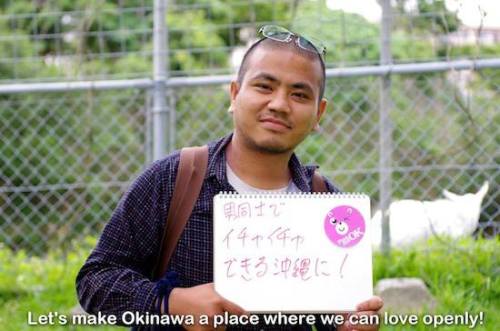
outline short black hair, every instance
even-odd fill
[[[287,47],[292,49],[300,54],[312,59],[318,59],[320,63],[321,67],[321,75],[320,86],[319,101],[323,98],[325,89],[326,77],[325,69],[325,65],[324,61],[322,57],[319,53],[315,54],[311,52],[304,50],[296,45],[295,40],[287,43],[282,42],[267,38],[262,38],[257,41],[251,45],[245,53],[238,71],[237,78],[237,82],[241,85],[244,77],[248,69],[248,62],[251,54],[260,46],[272,48],[282,48]]]

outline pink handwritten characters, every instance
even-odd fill
[[[231,201],[224,204],[223,208],[224,212],[224,217],[229,221],[234,221],[240,219],[248,219],[254,217],[263,217],[270,216],[273,218],[279,218],[282,214],[285,207],[285,202],[269,203],[265,203],[261,201],[243,202],[237,204]]]
[[[302,281],[307,281],[315,277],[329,277],[328,266],[328,261],[324,260],[319,257],[312,257],[308,256],[304,257],[287,256],[271,259],[265,256],[255,257],[250,257],[246,256],[239,259],[233,257],[228,259],[224,263],[226,266],[226,278],[231,278],[238,277],[248,282],[264,277],[278,277],[284,279],[298,279]]]
[[[250,203],[246,202],[247,203],[240,203],[238,206],[238,216],[243,218],[252,216]]]
[[[327,236],[334,245],[345,248],[353,247],[361,241],[365,232],[365,222],[362,215],[356,208],[347,205],[343,205],[334,208],[329,211],[324,221],[324,229]]]
[[[237,219],[238,217],[238,215],[236,211],[236,206],[234,202],[231,202],[224,204],[224,214],[227,220]]]
[[[237,247],[245,248],[250,246],[254,248],[260,248],[260,246],[266,247],[274,247],[279,246],[284,248],[289,247],[294,247],[297,252],[305,240],[304,236],[294,232],[292,232],[290,228],[281,226],[274,228],[274,230],[267,232],[251,232],[247,227],[239,228],[236,224],[236,228],[230,228],[222,240],[228,250],[235,247],[232,245],[237,245]]]

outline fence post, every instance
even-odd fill
[[[153,56],[153,79],[154,83],[153,90],[153,105],[152,109],[153,133],[153,159],[157,160],[165,156],[171,149],[170,142],[168,138],[171,110],[167,107],[166,92],[166,82],[168,78],[168,36],[166,24],[166,16],[167,0],[154,0],[154,22],[153,41],[154,45]]]
[[[386,255],[390,255],[390,227],[388,215],[388,210],[392,194],[391,189],[391,177],[392,173],[391,169],[392,143],[392,130],[390,117],[391,97],[391,75],[389,71],[387,75],[381,76],[379,107],[379,146],[380,150],[379,165],[379,180],[380,202],[380,208],[382,216],[382,230],[381,251]],[[380,0],[382,10],[380,50],[380,65],[388,65],[392,63],[391,46],[391,33],[392,17],[391,0]]]

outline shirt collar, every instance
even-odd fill
[[[211,178],[215,178],[220,183],[224,190],[229,189],[230,185],[228,183],[226,169],[226,155],[225,150],[232,138],[232,132],[230,134],[220,139],[209,144],[209,163],[207,169],[206,179]],[[315,166],[302,166],[294,152],[289,160],[289,167],[291,171],[292,179],[296,186],[303,192],[310,192],[311,190],[310,182],[314,171],[317,167]]]

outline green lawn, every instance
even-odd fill
[[[376,253],[374,261],[374,281],[386,277],[419,277],[424,280],[438,301],[438,307],[434,314],[473,314],[484,313],[484,323],[474,330],[497,330],[500,326],[500,265],[499,260],[500,240],[479,240],[465,239],[451,244],[445,244],[439,241],[433,241],[423,244],[408,251],[393,251],[389,259]],[[0,247],[0,331],[37,330],[80,330],[91,328],[71,325],[33,326],[28,325],[28,312],[31,312],[35,320],[42,314],[56,312],[60,315],[68,315],[71,309],[76,303],[74,280],[79,269],[95,241],[89,238],[82,243],[76,244],[71,252],[61,252],[53,251],[43,258],[29,257],[23,252],[14,253],[7,249]],[[420,323],[416,326],[383,326],[382,330],[428,330],[433,328]],[[467,326],[446,326],[442,330],[467,330]],[[117,327],[92,327],[93,330],[117,330]]]
[[[449,315],[478,314],[483,311],[483,324],[478,326],[473,330],[500,330],[500,242],[498,238],[493,240],[480,240],[464,239],[457,242],[434,240],[405,252],[399,251],[393,252],[388,259],[376,254],[374,262],[374,277],[375,281],[382,278],[393,277],[419,277],[423,279],[438,302],[437,310],[432,314],[439,315]],[[384,330],[426,330],[434,329],[421,323],[413,327],[405,326],[392,327],[384,326]],[[467,330],[469,326],[442,326],[442,330]],[[421,315],[419,320],[423,320]]]

